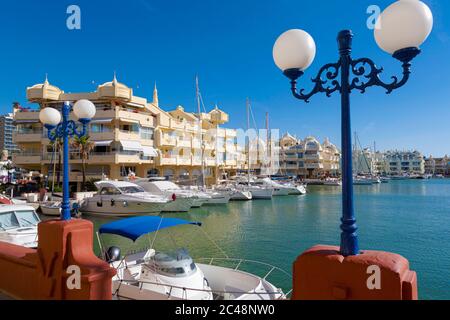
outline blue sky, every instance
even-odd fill
[[[366,27],[368,5],[376,4],[385,9],[394,0],[271,0],[205,0],[201,1],[163,0],[83,0],[63,1],[46,0],[38,1],[22,1],[3,2],[0,12],[0,91],[0,108],[3,113],[10,112],[13,100],[28,106],[25,95],[26,87],[43,81],[47,72],[51,83],[68,92],[93,91],[96,85],[111,80],[115,69],[119,80],[134,88],[136,95],[152,98],[153,82],[157,82],[162,107],[167,110],[182,104],[187,110],[196,111],[194,76],[199,75],[202,94],[207,107],[211,108],[216,102],[232,117],[228,127],[245,127],[245,100],[248,95],[252,100],[254,113],[259,126],[264,127],[265,111],[270,113],[271,127],[303,137],[310,134],[317,136],[322,140],[326,137],[340,145],[340,120],[339,97],[315,96],[308,105],[291,97],[287,80],[274,65],[272,58],[272,46],[278,35],[288,29],[299,28],[306,30],[315,38],[318,55],[300,85],[310,88],[311,84],[307,79],[314,76],[320,66],[338,59],[335,39],[338,31],[349,28],[355,32],[353,58],[368,56],[385,68],[384,80],[401,72],[399,63],[377,47],[371,30]],[[427,154],[439,155],[450,154],[450,1],[424,0],[432,9],[435,21],[433,32],[422,48],[423,52],[413,63],[411,82],[388,97],[381,88],[370,88],[364,96],[356,92],[352,96],[352,110],[353,130],[357,131],[363,144],[370,145],[376,140],[379,149],[405,149],[416,148]],[[66,8],[73,3],[80,6],[82,15],[81,30],[71,31],[66,28]]]

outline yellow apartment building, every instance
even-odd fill
[[[208,113],[195,114],[187,112],[180,106],[169,112],[162,110],[159,104],[156,86],[151,103],[144,98],[135,96],[132,89],[117,81],[115,75],[113,80],[98,86],[94,92],[84,93],[68,93],[49,83],[47,78],[44,83],[27,88],[27,100],[39,106],[35,110],[14,109],[15,130],[13,140],[21,150],[13,155],[13,163],[21,168],[40,172],[44,175],[52,176],[59,157],[53,150],[53,146],[48,139],[46,130],[39,121],[39,112],[41,108],[52,107],[60,110],[64,101],[76,101],[82,99],[87,99],[93,102],[97,109],[96,115],[89,125],[89,135],[95,146],[87,161],[87,179],[101,179],[107,177],[111,179],[121,179],[126,177],[132,172],[141,178],[151,174],[170,177],[174,179],[198,180],[204,168],[206,182],[210,184],[215,182],[223,173],[232,174],[245,166],[244,148],[237,145],[237,130],[219,127],[229,121],[228,115],[217,107]],[[80,153],[76,150],[70,149],[70,180],[72,185],[80,185],[82,178]]]

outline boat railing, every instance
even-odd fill
[[[277,297],[277,300],[282,300],[289,299],[292,293],[292,289],[285,293],[279,288],[273,292],[250,292],[246,293],[241,291],[224,291],[208,289],[203,289],[183,287],[156,282],[138,280],[122,279],[118,279],[119,285],[113,295],[120,298],[119,290],[122,283],[138,286],[141,291],[144,284],[159,286],[161,286],[169,289],[167,293],[169,300],[172,296],[172,292],[175,288],[183,291],[183,296],[186,296],[185,300],[189,299],[187,294],[189,291],[196,292],[207,292],[213,294],[216,300],[226,295],[234,295],[251,294],[267,296],[273,296]],[[271,264],[253,260],[234,258],[216,258],[204,258],[194,259],[199,263],[203,262],[212,265],[214,261],[216,266],[221,266],[216,263],[219,262],[229,262],[237,264],[232,269],[235,271],[248,272],[241,269],[241,266],[248,264],[258,265],[269,269],[263,276],[259,276],[262,280],[267,281],[267,278],[276,271],[286,277],[292,284],[292,275],[284,270]],[[116,268],[118,270],[122,268],[127,269],[128,265],[125,259],[122,259],[120,263]],[[136,250],[137,253],[142,251]],[[130,297],[122,297],[128,299]]]
[[[179,298],[173,296],[172,293],[175,289],[181,290],[183,293],[181,300],[188,300],[188,294],[190,291],[195,292],[200,292],[211,293],[216,301],[221,299],[219,298],[229,295],[240,295],[245,294],[254,295],[269,296],[274,296],[277,298],[274,300],[286,300],[291,293],[292,290],[285,295],[281,289],[279,289],[273,292],[267,292],[269,291],[262,292],[252,291],[248,292],[238,291],[227,291],[207,289],[203,289],[193,288],[171,285],[159,282],[155,282],[142,280],[120,279],[114,281],[119,282],[116,290],[113,293],[113,297],[124,298],[130,300],[138,300],[132,298],[128,296],[124,296],[120,295],[120,291],[122,284],[126,284],[136,286],[142,291],[145,284],[149,285],[165,287],[167,290],[166,294],[168,299],[175,298]]]

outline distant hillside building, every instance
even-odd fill
[[[16,144],[13,143],[13,133],[15,126],[14,128],[13,119],[13,113],[12,115],[11,113],[0,116],[0,151],[7,150],[10,157],[13,153],[14,153],[18,151],[19,149]]]

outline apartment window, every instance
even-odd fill
[[[141,127],[140,130],[140,134],[142,139],[153,140],[154,136],[154,129],[150,127]]]
[[[120,126],[120,130],[131,133],[135,132],[133,133],[139,132],[139,126],[136,124],[125,124],[127,125],[122,125]]]
[[[95,123],[91,125],[90,132],[92,133],[96,133],[111,132],[111,127],[110,125]]]

